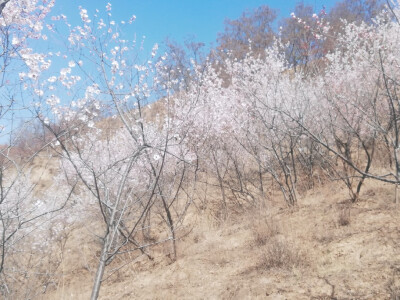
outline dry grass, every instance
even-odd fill
[[[225,221],[217,221],[211,211],[213,202],[204,209],[192,206],[186,218],[185,231],[178,242],[178,260],[174,263],[168,258],[170,243],[151,249],[153,261],[144,257],[134,260],[132,255],[132,263],[104,282],[101,292],[101,299],[131,299],[135,298],[152,299],[245,299],[253,298],[286,299],[394,299],[400,295],[400,252],[399,208],[392,202],[394,194],[393,186],[368,181],[359,202],[351,205],[344,201],[348,198],[346,190],[335,184],[329,184],[308,192],[300,199],[297,207],[289,209],[284,207],[277,194],[264,207],[238,212],[230,212]],[[90,297],[91,285],[96,268],[96,252],[101,248],[93,233],[97,233],[99,224],[92,220],[81,221],[70,234],[66,243],[63,260],[56,273],[57,281],[47,288],[46,293],[40,295],[40,299],[86,299]]]
[[[268,243],[263,247],[260,261],[258,267],[264,269],[278,268],[279,269],[290,269],[298,267],[304,267],[308,265],[308,261],[306,257],[304,252],[300,250],[297,246],[280,237],[276,237],[271,239],[270,239]]]
[[[341,226],[346,226],[350,225],[350,207],[348,206],[345,207],[340,209],[338,217],[338,224]]]
[[[253,235],[254,241],[253,242],[255,247],[260,247],[266,245],[270,239],[280,233],[280,229],[277,223],[272,220],[265,219],[260,221],[255,221],[253,225],[252,224]]]
[[[199,184],[199,199],[190,209],[185,219],[184,230],[178,234],[178,261],[171,261],[171,243],[161,244],[148,250],[153,260],[136,253],[118,257],[108,268],[131,261],[126,267],[117,272],[103,283],[100,299],[254,299],[400,299],[400,219],[399,208],[393,204],[394,192],[393,186],[366,180],[359,202],[351,205],[347,201],[348,191],[337,183],[328,183],[322,173],[318,178],[321,184],[310,191],[306,181],[300,183],[299,191],[301,195],[298,206],[287,209],[280,193],[269,186],[268,197],[259,207],[241,206],[229,199],[226,208],[221,205],[218,187]],[[61,263],[51,261],[55,280],[48,286],[45,294],[40,294],[40,299],[89,299],[101,244],[96,235],[100,235],[101,223],[93,211],[81,212],[79,222],[64,240],[59,240],[53,255],[62,255]],[[31,174],[37,187],[35,194],[45,193],[52,182],[52,178],[56,172],[57,161],[37,158],[34,162]],[[144,118],[154,122],[166,111],[161,101],[143,108]],[[121,121],[108,118],[97,124],[105,134],[111,134],[123,126]],[[142,237],[149,242],[159,239],[156,232]]]

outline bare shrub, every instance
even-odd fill
[[[293,268],[307,265],[307,260],[304,254],[294,245],[283,239],[275,237],[268,242],[263,250],[259,264],[259,268],[266,269],[276,268],[283,269],[289,269]]]
[[[278,225],[272,220],[267,220],[269,221],[261,222],[257,222],[253,225],[252,229],[253,237],[253,244],[256,246],[260,247],[266,245],[269,240],[280,233],[280,229]]]
[[[324,244],[328,244],[335,240],[336,237],[333,231],[329,228],[324,228],[319,232],[315,233],[314,238],[318,243]]]
[[[343,208],[339,211],[338,222],[338,224],[341,226],[346,226],[350,225],[350,207],[347,206]]]
[[[400,290],[398,287],[397,289],[391,290],[390,291],[390,299],[393,300],[400,300]]]
[[[400,300],[400,284],[399,279],[400,269],[398,268],[399,267],[391,266],[392,270],[392,275],[388,282],[387,281],[386,287],[390,295],[390,299],[393,300]]]

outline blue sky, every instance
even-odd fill
[[[53,10],[54,14],[66,14],[73,26],[75,20],[79,19],[78,8],[80,5],[87,9],[90,16],[97,9],[104,10],[108,1],[112,4],[113,19],[117,21],[129,19],[133,14],[137,16],[133,29],[139,38],[145,35],[147,47],[151,48],[154,43],[160,43],[168,37],[175,41],[182,42],[189,36],[194,36],[196,41],[204,42],[209,46],[216,40],[218,32],[223,31],[225,18],[236,19],[247,9],[253,9],[263,5],[267,5],[279,12],[278,19],[289,16],[295,6],[300,1],[294,0],[269,1],[255,0],[138,0],[113,1],[93,0],[84,2],[73,0],[56,0],[56,4]],[[338,1],[330,0],[308,0],[303,3],[313,6],[315,11],[319,12],[324,5],[328,10]]]
[[[112,3],[112,19],[118,22],[122,20],[129,20],[132,15],[137,15],[133,26],[126,26],[128,32],[124,32],[125,38],[133,41],[135,33],[140,42],[143,36],[147,36],[144,46],[145,53],[150,53],[151,49],[155,43],[162,43],[167,37],[180,43],[190,36],[194,37],[195,41],[204,42],[207,48],[213,47],[219,32],[223,31],[225,18],[238,19],[246,9],[251,10],[263,5],[267,5],[278,11],[278,20],[290,16],[298,0],[265,1],[259,0],[135,0],[121,0],[117,1],[107,0],[91,0],[87,1],[67,0],[56,0],[56,4],[52,11],[51,15],[58,15],[63,14],[67,16],[70,24],[75,26],[80,24],[79,5],[87,9],[90,17],[94,14],[97,8],[103,13],[108,2]],[[50,36],[48,42],[38,41],[33,43],[35,49],[44,52],[64,47],[58,36]],[[332,0],[304,0],[305,4],[313,6],[317,14],[324,6],[329,10],[336,1]],[[7,136],[0,133],[0,143],[4,141]],[[0,123],[6,123],[1,125],[7,125],[7,118],[3,118]],[[59,66],[55,60],[54,65]],[[19,118],[24,119],[23,114]]]

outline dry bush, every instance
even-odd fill
[[[341,226],[348,226],[350,223],[350,207],[347,206],[343,208],[339,211],[338,220],[338,224]]]
[[[390,300],[400,300],[400,289],[398,288],[394,290],[391,290],[390,293],[390,298],[391,296]]]
[[[60,222],[52,222],[49,227],[41,232],[35,232],[35,235],[29,236],[19,246],[19,251],[12,254],[9,258],[13,263],[13,268],[8,271],[15,274],[10,278],[14,278],[1,286],[11,289],[5,293],[5,298],[11,296],[10,299],[27,299],[42,298],[48,291],[56,288],[63,274],[63,263],[65,263],[66,248],[65,246],[71,235],[72,229],[65,224]]]
[[[330,228],[324,227],[326,228],[321,228],[318,232],[314,233],[313,238],[316,241],[321,244],[328,244],[335,240],[337,237],[334,232],[332,228]]]
[[[280,229],[277,223],[276,223],[271,219],[272,220],[267,220],[263,222],[255,222],[252,227],[253,238],[253,242],[254,246],[260,247],[266,245],[269,240],[280,233]]]
[[[400,300],[400,268],[399,268],[395,266],[391,266],[391,268],[393,271],[392,275],[387,284],[386,285],[388,291],[390,295],[390,299],[393,300]]]
[[[280,238],[278,236],[269,240],[263,249],[260,261],[258,267],[264,269],[278,268],[279,269],[290,269],[295,267],[299,267],[308,265],[307,259],[304,253],[293,244],[284,239]]]

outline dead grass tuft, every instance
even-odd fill
[[[265,221],[259,222],[254,223],[254,224],[252,228],[253,238],[253,242],[254,246],[259,247],[266,245],[269,240],[280,233],[280,229],[278,225],[272,220],[273,219]]]
[[[347,206],[343,208],[339,211],[338,222],[338,224],[341,226],[346,226],[350,225],[350,207]]]
[[[263,249],[262,252],[258,267],[264,269],[269,269],[273,268],[282,269],[290,269],[295,267],[299,267],[308,265],[308,262],[304,253],[301,251],[293,244],[284,239],[278,237],[278,236],[269,240],[269,241]]]

